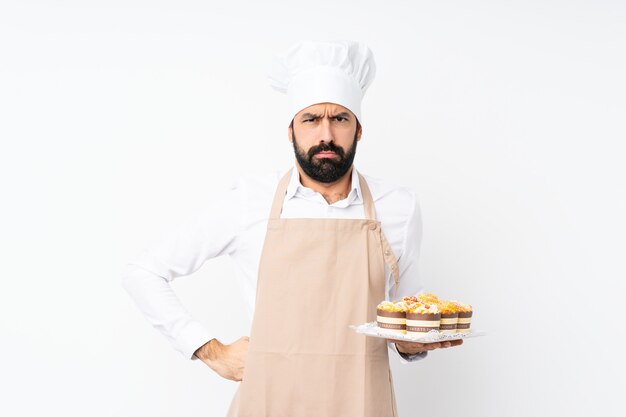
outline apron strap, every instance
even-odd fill
[[[362,175],[358,173],[360,187],[362,195],[364,205],[365,219],[376,220],[376,214],[372,196],[369,187],[366,182]]]
[[[390,245],[381,229],[380,233],[384,259],[392,275],[394,283],[394,289],[393,300],[397,299],[397,291],[399,284],[399,269],[397,260]],[[364,205],[365,214],[367,219],[374,220],[376,219],[376,214],[372,196],[368,185],[362,175],[358,173]]]
[[[397,292],[399,284],[399,269],[397,261],[392,249],[384,234],[381,229],[381,237],[383,252],[384,259],[391,272],[393,279],[394,283],[394,287],[392,301],[397,299]]]
[[[269,219],[279,219],[283,204],[286,192],[291,176],[293,169],[294,168],[290,168],[284,175],[281,179],[276,189],[271,209]]]

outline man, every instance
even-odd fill
[[[132,263],[123,283],[147,317],[186,357],[199,358],[222,377],[241,382],[228,416],[316,416],[397,416],[386,347],[396,350],[405,362],[422,359],[430,349],[460,345],[461,341],[426,344],[390,341],[358,335],[347,326],[375,320],[377,303],[382,300],[416,293],[421,290],[417,269],[421,222],[414,192],[359,174],[352,163],[362,134],[361,99],[376,74],[372,53],[365,45],[352,42],[302,42],[290,50],[273,70],[271,77],[272,87],[287,94],[289,105],[288,137],[294,149],[296,166],[283,175],[243,180],[218,200],[205,218],[182,231],[171,243],[165,242]],[[169,287],[168,280],[195,272],[207,258],[229,254],[240,267],[240,283],[253,315],[250,337],[243,337],[229,345],[222,344],[187,314]]]

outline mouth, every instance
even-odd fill
[[[332,158],[338,155],[334,152],[327,151],[323,151],[314,155],[315,157],[322,158]]]

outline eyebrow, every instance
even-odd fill
[[[304,113],[301,117],[300,119],[302,120],[311,118],[314,119],[318,119],[322,116],[320,114]]]
[[[300,119],[303,120],[311,118],[312,119],[318,119],[322,117],[320,114],[304,113],[301,117]],[[343,118],[350,119],[350,114],[347,112],[340,112],[340,113],[330,116],[332,118],[345,117]]]
[[[330,117],[333,117],[331,118],[343,117],[347,119],[350,119],[350,114],[347,112],[343,112],[336,114]]]

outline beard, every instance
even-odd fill
[[[353,142],[346,153],[342,147],[335,145],[333,141],[311,147],[306,153],[297,143],[295,135],[292,129],[292,141],[296,159],[304,172],[311,178],[316,181],[324,183],[331,183],[337,181],[346,174],[352,165],[355,155],[357,144],[357,136],[356,132]],[[338,157],[326,158],[313,158],[316,154],[325,151],[333,151]]]

